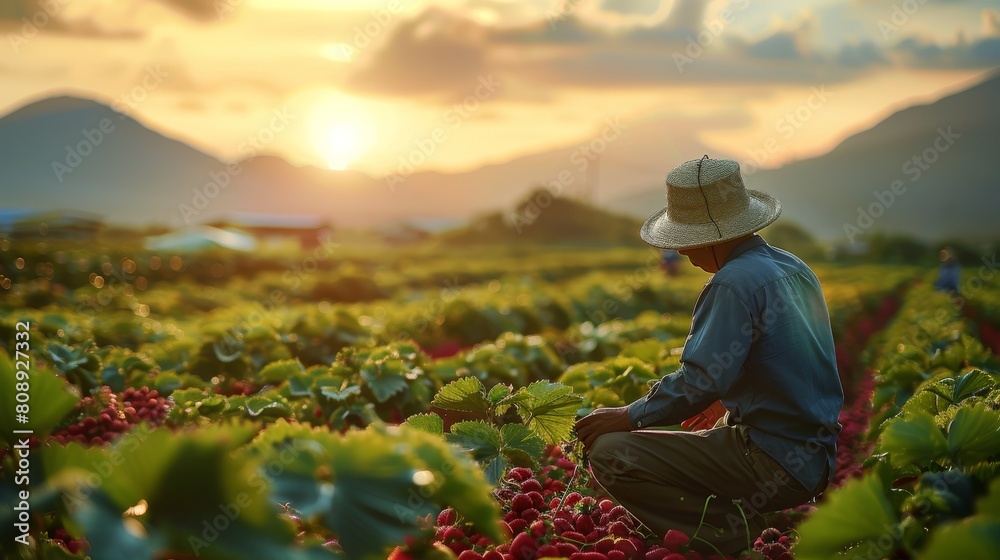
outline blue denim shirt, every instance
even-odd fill
[[[735,248],[717,274],[708,281],[695,304],[691,329],[681,356],[682,368],[660,379],[647,395],[628,406],[629,417],[637,428],[674,425],[698,413],[719,399],[729,411],[728,424],[745,424],[753,442],[781,464],[809,491],[817,487],[827,465],[830,479],[834,470],[837,436],[842,428],[838,421],[844,398],[838,373],[829,314],[818,279],[808,266],[794,255],[769,245],[756,235]]]

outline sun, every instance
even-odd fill
[[[328,100],[316,106],[310,119],[310,135],[314,149],[330,170],[344,170],[350,168],[352,164],[367,153],[374,140],[374,122],[364,108],[341,98]]]

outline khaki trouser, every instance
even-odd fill
[[[609,433],[601,436],[594,442],[589,453],[591,467],[597,481],[630,512],[661,537],[670,529],[677,529],[692,537],[697,529],[697,538],[691,546],[707,553],[718,552],[734,556],[751,544],[766,526],[762,513],[802,505],[826,489],[826,473],[817,488],[808,492],[778,463],[752,442],[744,426],[724,426],[695,432],[645,430]],[[704,511],[704,524],[698,528]]]

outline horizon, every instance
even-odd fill
[[[32,102],[58,95],[82,96],[124,111],[143,125],[226,162],[241,159],[240,145],[277,110],[290,115],[289,124],[257,154],[277,156],[296,166],[359,171],[373,177],[424,171],[455,174],[571,146],[595,137],[606,118],[616,118],[652,143],[665,140],[647,131],[681,122],[686,126],[676,133],[720,154],[767,169],[818,155],[903,108],[931,102],[974,85],[1000,62],[1000,13],[983,2],[942,5],[922,4],[911,14],[847,0],[833,0],[805,8],[787,0],[757,9],[744,0],[655,2],[632,0],[598,3],[546,3],[353,1],[348,8],[318,1],[183,2],[138,2],[130,15],[114,9],[93,17],[78,1],[51,15],[29,1],[0,13],[13,56],[6,61],[9,87],[0,94],[0,111],[6,114]],[[638,161],[609,149],[602,165],[641,167],[651,178],[661,176],[676,162]],[[79,57],[67,66],[64,53],[71,47]]]

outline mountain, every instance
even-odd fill
[[[575,199],[556,196],[547,189],[541,188],[531,192],[508,211],[496,211],[477,217],[466,227],[443,233],[439,238],[447,244],[480,245],[494,243],[506,244],[516,242],[568,245],[600,245],[617,246],[624,245],[645,246],[637,235],[642,221],[635,218],[616,214]]]
[[[996,73],[977,85],[929,104],[902,109],[869,129],[849,137],[827,154],[744,177],[746,185],[775,195],[782,203],[782,217],[807,225],[808,229],[822,239],[843,242],[864,241],[867,233],[880,229],[934,241],[949,237],[969,239],[997,239],[1000,235],[1000,172],[995,168],[1000,140],[1000,110],[996,109],[1000,94],[1000,74]],[[612,201],[610,208],[643,217],[664,204],[664,188],[660,186]]]
[[[705,148],[694,138],[679,138],[668,131],[678,129],[674,120],[623,124],[612,142],[598,144],[604,150],[598,171],[597,161],[582,157],[581,145],[590,144],[589,137],[580,143],[461,173],[418,172],[389,181],[354,171],[333,171],[311,167],[297,167],[274,155],[254,155],[227,168],[226,163],[142,125],[139,121],[95,101],[70,97],[57,97],[34,102],[0,118],[0,156],[2,207],[38,210],[69,208],[101,214],[109,222],[129,225],[160,224],[174,226],[209,222],[237,212],[320,215],[338,226],[376,227],[415,220],[452,222],[513,205],[533,188],[565,178],[559,194],[582,194],[585,185],[599,176],[603,200],[645,185],[651,169],[635,162],[653,162],[687,153],[704,153]],[[612,125],[601,123],[593,139]]]

